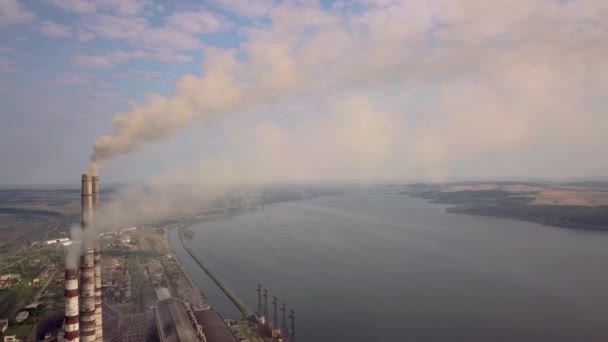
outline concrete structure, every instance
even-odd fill
[[[96,341],[101,342],[103,341],[102,320],[102,303],[101,280],[101,262],[100,249],[97,245],[94,250],[94,272],[95,282],[94,280],[95,305]]]
[[[0,277],[0,281],[16,280],[19,281],[21,280],[21,275],[17,273],[8,273],[10,274],[5,274],[1,276]]]
[[[206,309],[202,310],[195,310],[194,312],[197,321],[201,326],[207,341],[208,342],[237,342],[237,340],[225,323],[220,314],[215,309]]]
[[[157,296],[157,300],[161,301],[172,297],[171,296],[169,289],[165,287],[158,287],[160,288],[156,288],[155,291]]]
[[[53,239],[45,241],[45,244],[48,245],[54,244],[57,243],[61,243],[68,242],[71,240],[68,238],[56,238],[58,239]]]
[[[79,342],[80,331],[79,330],[79,304],[78,269],[71,268],[66,268],[65,273],[65,292],[64,296],[65,300],[64,317],[64,333],[63,337],[65,341],[74,342]]]
[[[83,342],[92,342],[96,340],[95,298],[94,279],[94,256],[91,250],[84,249],[83,254],[81,257],[80,290],[80,340]]]
[[[96,341],[103,342],[103,336],[102,302],[101,281],[101,258],[99,245],[97,244],[94,249],[94,272],[95,280],[94,284],[95,294],[95,310],[96,332]],[[99,175],[91,175],[91,191],[93,212],[97,211],[99,207]]]
[[[124,278],[124,301],[126,302],[130,302],[131,300],[131,278],[129,273],[128,270],[126,270]]]
[[[29,312],[27,311],[22,311],[18,313],[15,318],[15,321],[18,323],[22,322],[29,317]]]
[[[163,342],[192,342],[199,341],[195,331],[186,311],[184,304],[179,299],[172,298],[157,302],[155,309],[158,332],[160,341]]]
[[[80,260],[80,297],[79,301],[80,309],[80,340],[84,342],[94,342],[96,338],[95,296],[94,254],[92,243],[90,242],[91,236],[86,236],[89,234],[93,219],[92,180],[92,176],[88,174],[82,174],[82,180],[81,203],[81,224],[83,232],[82,254]]]
[[[63,335],[63,340],[71,342],[102,342],[103,338],[102,321],[103,323],[101,289],[101,258],[99,246],[93,241],[95,237],[92,231],[94,210],[98,207],[99,199],[99,177],[95,175],[83,174],[81,192],[81,223],[83,240],[81,246],[81,255],[79,261],[80,272],[78,272],[78,264],[74,267],[66,267],[65,282],[65,311]]]

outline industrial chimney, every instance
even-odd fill
[[[93,177],[88,174],[82,174],[82,180],[81,203],[82,227],[83,231],[82,252],[80,262],[80,298],[79,302],[80,308],[80,341],[85,342],[92,342],[96,341],[95,290],[94,255],[91,239],[90,225],[92,224],[93,206],[92,194],[93,184]]]
[[[71,342],[79,342],[80,331],[79,330],[79,301],[78,278],[78,268],[66,268],[65,273],[65,291],[64,296],[65,300],[64,317],[64,336],[63,334],[64,341]]]
[[[99,242],[97,240],[94,244],[94,250],[93,254],[94,258],[94,289],[95,297],[94,295],[95,309],[95,321],[96,341],[101,342],[103,341],[102,312],[101,276],[101,259]],[[92,193],[92,201],[93,215],[90,216],[92,220],[90,223],[92,226],[95,213],[98,209],[99,205],[99,176],[95,175],[91,175]]]

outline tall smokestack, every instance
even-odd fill
[[[79,342],[80,331],[79,330],[79,300],[78,277],[78,268],[66,268],[65,273],[65,287],[64,298],[65,302],[64,315],[64,341],[71,342]]]
[[[97,241],[94,246],[94,281],[95,303],[95,319],[96,341],[101,342],[103,341],[103,332],[102,309],[101,277],[101,259],[99,242]],[[91,175],[92,193],[92,201],[93,215],[91,216],[92,220],[90,224],[94,223],[96,212],[99,207],[99,176],[95,175]]]
[[[93,206],[92,197],[92,177],[88,174],[82,174],[81,208],[83,236],[82,245],[80,281],[80,341],[85,342],[94,342],[96,338],[95,301],[95,285],[94,262],[94,256],[90,234],[90,226],[92,223]]]
[[[95,305],[96,341],[101,342],[103,341],[102,320],[102,306],[101,283],[101,263],[100,250],[98,244],[94,250],[94,273],[95,281],[94,279]]]
[[[81,199],[81,224],[83,231],[86,231],[92,223],[93,207],[93,177],[88,174],[82,174]]]
[[[97,209],[99,205],[99,176],[97,175],[91,175],[91,190],[92,202],[92,206],[94,210],[98,210]]]

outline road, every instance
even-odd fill
[[[57,273],[58,269],[59,268],[55,267],[53,272],[49,275],[47,280],[44,285],[39,291],[34,298],[34,299],[32,302],[32,304],[37,304],[42,294],[54,278],[56,273]],[[51,265],[47,267],[54,267],[54,265]]]

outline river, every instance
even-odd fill
[[[257,308],[256,284],[260,283],[295,310],[298,342],[330,341],[608,341],[608,271],[608,234],[551,227],[513,220],[444,213],[444,206],[405,196],[343,196],[269,205],[261,211],[244,214],[230,219],[208,222],[190,228],[195,234],[190,246],[251,309]],[[172,245],[194,280],[224,317],[238,317],[238,311],[185,253],[172,233]]]

